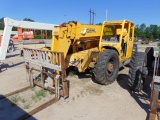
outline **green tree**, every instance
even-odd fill
[[[0,18],[0,30],[3,30],[4,28],[4,23],[3,18]]]
[[[146,28],[146,26],[143,22],[140,26],[140,30],[143,32],[145,32]]]
[[[160,39],[160,26],[158,26],[157,35],[157,39]]]
[[[29,18],[24,18],[23,21],[28,21],[35,22],[35,21]]]
[[[102,23],[98,23],[95,25],[102,25]]]
[[[153,37],[150,30],[150,27],[146,27],[145,31],[146,35],[146,38],[149,39],[153,39]]]
[[[136,37],[140,37],[140,30],[139,25],[136,25],[135,28],[135,35]]]
[[[150,30],[152,35],[154,39],[157,39],[158,37],[158,26],[156,25],[152,25],[151,23],[150,28]]]

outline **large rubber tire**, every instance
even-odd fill
[[[131,57],[129,72],[128,77],[129,75],[128,79],[128,83],[131,88],[132,91],[140,92],[143,88],[145,80],[145,78],[146,78],[148,74],[147,63],[147,57],[145,53],[143,52],[133,52],[132,59]]]
[[[99,83],[103,85],[106,85],[112,83],[117,77],[119,69],[119,59],[118,54],[115,50],[109,49],[108,49],[104,51],[98,56],[94,70],[94,72],[95,80]],[[112,72],[108,71],[107,67],[110,63],[114,66]]]

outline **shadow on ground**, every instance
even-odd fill
[[[143,92],[133,92],[131,91],[129,86],[128,83],[128,75],[126,74],[119,74],[117,78],[117,81],[120,86],[124,89],[128,91],[130,95],[139,105],[143,110],[147,113],[146,120],[149,120],[150,104],[150,98],[151,90],[150,86],[152,79],[152,77],[148,76],[150,77],[147,77],[144,87],[142,91]],[[95,79],[94,74],[93,76],[93,72],[89,72],[87,71],[83,73],[81,73],[75,72],[77,71],[73,68],[69,68],[67,71],[67,75],[71,75],[70,74],[70,71],[72,71],[71,73],[74,74],[78,75],[79,79],[84,78],[91,78],[93,82],[99,84]],[[120,71],[124,69],[124,67],[123,67],[119,69],[121,70]]]
[[[88,69],[84,72],[78,72],[78,70],[74,67],[71,67],[67,68],[66,72],[68,77],[69,76],[77,75],[79,79],[87,78],[91,78],[92,76],[92,70]]]
[[[21,65],[22,64],[24,64],[24,60],[23,62],[15,63],[17,64],[12,63],[11,65],[7,64],[4,64],[4,63],[0,65],[0,72],[2,72],[6,70],[8,69],[6,68],[10,68]]]
[[[142,92],[132,92],[129,87],[128,82],[128,75],[126,74],[119,74],[117,78],[117,81],[120,86],[124,89],[125,89],[130,93],[131,97],[135,98],[134,99],[145,112],[147,113],[146,120],[149,120],[150,104],[150,96],[151,90],[150,86],[152,79],[151,77],[147,77],[146,82],[144,86],[144,88]]]
[[[21,108],[15,104],[10,100],[2,95],[0,95],[1,97],[5,97],[4,98],[0,100],[0,120],[22,120],[20,117],[23,115],[28,115],[27,112],[26,112]],[[30,120],[37,120],[32,116],[30,116]]]
[[[19,54],[16,54],[12,55],[7,55],[6,58],[9,58],[19,56]]]

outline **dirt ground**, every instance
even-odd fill
[[[69,98],[65,99],[62,98],[56,103],[37,113],[27,120],[32,120],[36,119],[41,120],[54,120],[52,119],[59,120],[148,120],[149,116],[149,110],[150,88],[149,86],[152,78],[148,77],[144,90],[140,93],[132,93],[129,88],[127,84],[128,68],[123,68],[119,73],[117,80],[111,84],[106,86],[100,85],[94,82],[90,74],[85,74],[85,73],[77,75],[71,76],[67,78],[70,82],[70,94]],[[1,67],[0,78],[0,96],[5,94],[24,87],[29,85],[26,78],[26,72],[24,66],[24,58],[19,56],[19,50],[7,54],[7,57]],[[15,119],[21,114],[25,112],[51,98],[53,96],[48,93],[37,102],[33,102],[33,91],[35,90],[31,90],[26,93],[22,93],[17,96],[23,98],[20,103],[12,105],[12,103],[15,97],[11,97],[1,100],[0,101],[0,119],[7,120]],[[39,88],[34,88],[37,90]],[[28,98],[30,100],[25,100]],[[23,101],[25,103],[22,105]]]

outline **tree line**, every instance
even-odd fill
[[[147,26],[145,25],[147,24],[143,23],[140,25],[136,25],[135,28],[135,37],[137,37],[143,40],[149,39],[150,40],[155,40],[160,39],[160,26],[153,24],[149,25],[151,26]],[[4,29],[4,25],[3,18],[0,18],[0,30],[3,30]],[[26,21],[30,21],[33,22],[35,21],[29,18],[25,18],[22,20]],[[49,36],[51,37],[51,32],[49,32]],[[38,35],[40,32],[41,31],[37,31]],[[13,30],[15,30],[17,29],[13,27]],[[99,25],[103,23],[98,23]]]
[[[154,41],[158,39],[160,39],[160,26],[152,24],[150,26],[146,26],[144,23],[140,25],[136,25],[135,28],[135,36],[138,37],[139,37],[143,40],[147,39],[151,40],[155,40]]]

